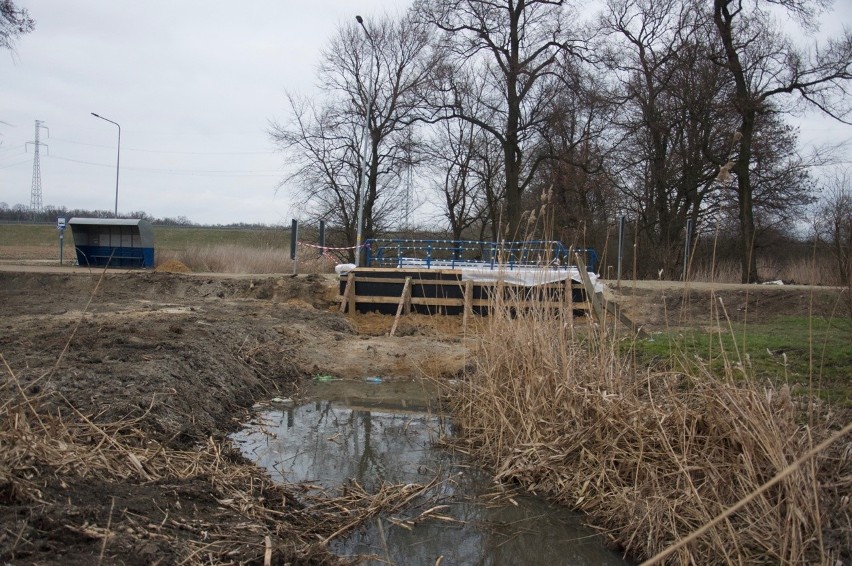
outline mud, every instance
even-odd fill
[[[0,405],[29,398],[40,414],[68,420],[70,427],[84,415],[100,427],[130,421],[150,439],[172,450],[192,450],[211,442],[221,444],[227,461],[238,467],[249,465],[236,452],[229,454],[226,435],[239,427],[254,402],[277,396],[299,396],[300,385],[318,373],[347,379],[380,374],[387,380],[450,376],[462,370],[466,353],[461,337],[428,329],[431,322],[405,321],[401,337],[382,336],[383,321],[364,316],[361,324],[370,335],[358,336],[355,323],[337,312],[333,281],[323,276],[243,278],[151,273],[28,272],[2,271],[0,275],[0,353],[8,368],[0,362]],[[168,517],[169,524],[190,525],[204,518],[224,530],[248,519],[218,503],[225,497],[210,478],[189,476],[151,483],[137,478],[103,478],[36,460],[18,469],[0,456],[0,492],[0,560],[16,563],[174,563],[187,556],[182,539],[204,539],[205,531],[175,528],[168,537],[152,538],[149,529],[134,529],[133,524],[159,525]],[[289,555],[308,561],[333,560],[320,551],[295,549]],[[89,527],[108,525],[115,534],[107,546]],[[27,498],[16,495],[20,481],[34,485],[36,495]],[[235,554],[233,562],[249,561],[255,554]],[[259,481],[249,473],[245,481]]]
[[[68,269],[35,272],[6,267],[0,271],[0,405],[4,410],[3,431],[18,430],[17,412],[8,410],[10,404],[31,402],[38,413],[73,424],[84,418],[103,428],[126,421],[166,450],[194,450],[213,444],[221,451],[223,465],[239,469],[248,493],[260,493],[252,505],[263,506],[276,497],[298,507],[298,497],[277,492],[230,446],[227,435],[240,427],[253,403],[277,396],[298,398],[305,382],[318,374],[353,380],[375,375],[390,381],[421,377],[448,378],[462,373],[475,340],[457,318],[406,317],[393,337],[387,336],[393,317],[374,315],[343,316],[337,312],[335,279],[323,275],[268,277],[192,275],[137,272],[99,272]],[[197,525],[213,525],[222,537],[249,521],[249,507],[224,506],[221,484],[200,473],[149,481],[135,476],[107,477],[36,458],[11,461],[12,444],[0,447],[0,561],[21,564],[131,564],[263,561],[263,536],[253,546],[235,545],[231,554],[187,554],[187,542],[199,545],[216,534]],[[638,326],[662,328],[675,312],[686,325],[708,316],[709,290],[621,288],[614,296]],[[803,313],[831,314],[840,291],[804,291],[793,289],[751,289],[724,290],[724,302],[732,316],[753,319]],[[259,525],[260,532],[275,532],[273,562],[335,562],[324,550],[281,533],[281,526],[272,521]],[[19,486],[31,487],[25,498]]]

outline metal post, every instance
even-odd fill
[[[688,271],[688,267],[691,245],[693,226],[693,219],[687,219],[684,248],[683,261],[683,281],[687,281]]]
[[[319,235],[320,257],[321,257],[325,254],[326,240],[326,235],[325,231],[326,229],[326,225],[324,220],[320,220],[319,225]]]
[[[64,254],[63,251],[64,237],[64,233],[66,226],[66,219],[63,217],[57,217],[57,228],[59,232],[59,245],[60,265],[63,265],[63,259]]]
[[[118,218],[118,211],[117,213],[118,205],[119,177],[120,163],[120,146],[121,128],[118,123],[92,112],[91,114],[94,116],[111,123],[117,126],[118,130],[117,160],[116,169],[116,178],[115,201],[115,210],[114,214],[115,218]]]
[[[626,218],[623,214],[619,219],[618,237],[617,266],[617,281],[619,285],[622,274],[623,247],[624,249],[625,232]]]
[[[291,226],[290,256],[293,263],[293,275],[297,275],[297,251],[298,229],[298,223],[296,219],[292,219]]]

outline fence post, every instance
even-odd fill
[[[296,219],[292,219],[291,228],[290,255],[290,257],[293,263],[293,275],[297,275],[297,251],[298,229],[298,222]]]
[[[319,235],[320,257],[321,257],[325,254],[326,242],[326,224],[324,220],[319,220]]]
[[[687,281],[688,273],[688,268],[690,251],[691,245],[693,221],[692,219],[687,219],[685,240],[684,244],[683,265],[683,281]]]
[[[620,285],[620,281],[622,276],[622,266],[625,232],[626,217],[622,215],[619,220],[618,236],[617,265],[617,285]]]

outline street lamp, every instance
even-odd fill
[[[366,198],[366,177],[368,163],[367,159],[369,128],[369,124],[373,101],[373,83],[372,60],[369,72],[369,86],[367,94],[368,98],[363,133],[362,166],[360,184],[358,191],[359,201],[359,205],[357,217],[357,228],[355,258],[355,265],[360,266],[361,251],[364,217],[364,206]],[[360,15],[356,15],[356,20],[364,31],[370,43],[372,52],[375,54],[375,44]]]
[[[115,204],[115,217],[118,218],[118,198],[119,176],[120,152],[120,141],[121,129],[118,123],[92,112],[91,114],[96,117],[111,123],[118,127],[118,140],[117,153],[116,176]]]

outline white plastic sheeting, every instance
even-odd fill
[[[447,260],[433,260],[428,263],[424,260],[412,258],[402,258],[397,268],[452,269],[461,271],[463,281],[469,280],[479,283],[492,283],[500,281],[510,284],[530,287],[544,284],[564,281],[569,277],[574,281],[583,282],[578,268],[574,266],[570,267],[540,267],[495,265],[492,269],[490,265],[479,262],[451,261]],[[338,275],[344,275],[357,267],[353,264],[339,264],[334,268]],[[589,272],[588,274],[596,293],[603,292],[603,285],[598,279],[596,274]]]
[[[469,280],[480,283],[503,281],[504,283],[530,287],[550,283],[564,281],[569,277],[574,281],[583,282],[578,267],[547,268],[525,267],[515,267],[511,269],[502,266],[493,268],[479,266],[477,267],[461,267],[462,280]],[[596,293],[603,292],[603,284],[598,281],[596,274],[589,272],[588,274]]]
[[[335,266],[335,271],[337,275],[345,275],[356,268],[356,265],[351,263],[342,263]]]

